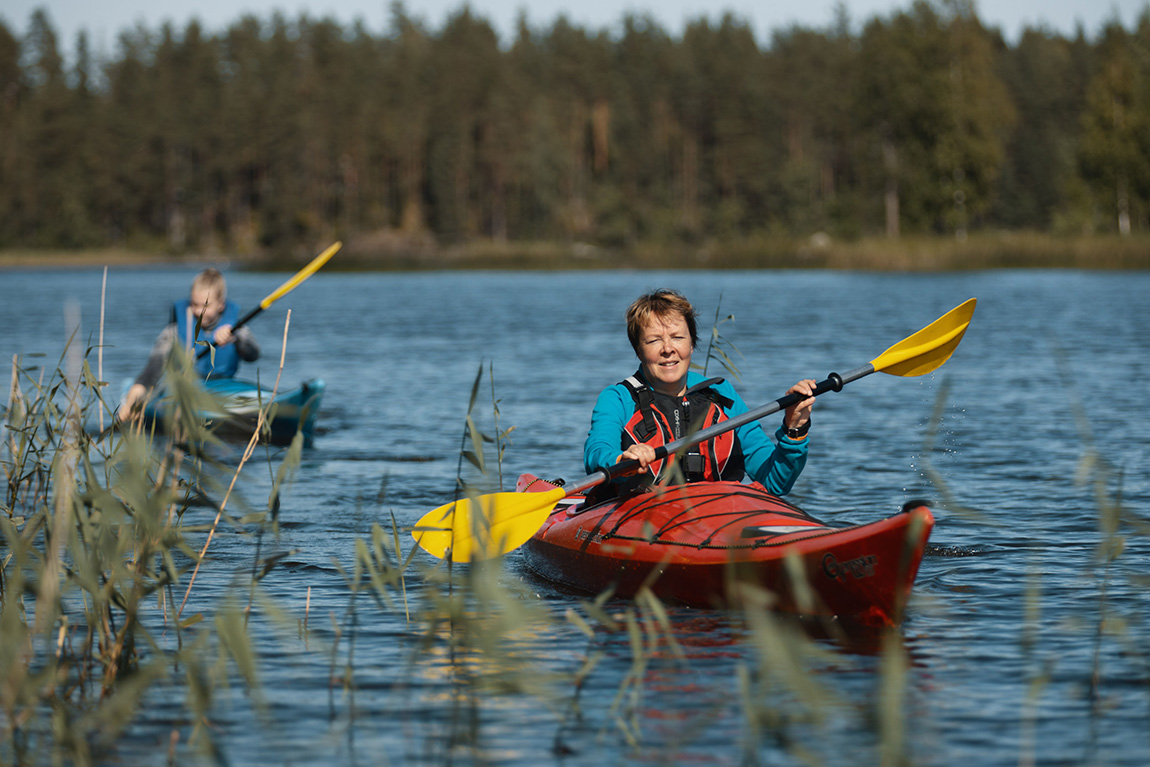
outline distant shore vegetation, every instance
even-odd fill
[[[392,236],[387,247],[370,237],[351,240],[325,271],[403,271],[460,270],[757,269],[815,269],[924,272],[1035,268],[1105,270],[1150,270],[1150,235],[1069,237],[1019,232],[975,235],[961,241],[937,236],[904,237],[894,241],[878,238],[854,241],[836,241],[821,233],[808,238],[770,238],[691,245],[680,243],[647,243],[624,249],[607,249],[587,243],[473,241],[444,248],[420,238],[414,244]],[[187,253],[176,256],[154,251],[106,248],[71,250],[0,249],[0,268],[83,268],[215,263],[241,269],[269,271],[293,270],[302,263],[301,258],[258,253],[241,256],[219,253]]]
[[[489,22],[463,5],[432,30],[395,3],[388,30],[378,34],[327,19],[242,16],[224,30],[138,26],[120,31],[114,51],[92,52],[86,33],[64,47],[46,11],[34,11],[22,38],[0,22],[0,266],[228,259],[253,268],[291,268],[337,238],[345,242],[344,268],[758,268],[959,269],[1007,267],[1148,268],[1150,255],[1150,4],[1130,28],[1114,20],[1090,37],[1027,27],[1013,43],[982,23],[972,2],[921,2],[858,22],[841,13],[827,28],[787,27],[760,44],[748,23],[734,15],[691,21],[674,37],[649,17],[625,15],[612,31],[581,28],[560,17],[547,27],[521,26],[513,40],[501,41]]]

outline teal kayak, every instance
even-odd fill
[[[288,444],[298,431],[303,433],[305,446],[313,443],[315,426],[325,387],[323,378],[308,379],[293,389],[278,392],[273,400],[272,390],[251,382],[234,379],[209,379],[202,382],[205,389],[215,400],[218,406],[200,413],[216,434],[224,438],[249,439],[256,427],[261,407],[271,415],[269,442],[273,444]],[[151,400],[145,407],[144,416],[162,423],[165,407],[171,402],[167,397],[161,396]]]

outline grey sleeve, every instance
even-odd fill
[[[240,359],[246,362],[252,362],[257,360],[260,356],[260,347],[251,330],[246,325],[236,330],[234,334],[236,348]]]
[[[165,327],[158,336],[149,355],[148,359],[143,369],[134,382],[147,388],[154,388],[159,382],[163,374],[166,361],[176,341],[177,333],[177,325],[173,323]]]

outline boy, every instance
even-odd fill
[[[243,327],[233,333],[233,328],[239,317],[239,305],[226,300],[226,281],[218,270],[210,268],[198,274],[192,282],[189,299],[177,302],[175,309],[175,321],[166,326],[158,336],[144,368],[128,391],[118,411],[118,418],[123,421],[130,416],[133,409],[142,403],[147,392],[159,382],[168,356],[176,343],[182,344],[198,356],[202,345],[197,346],[195,342],[207,342],[216,347],[214,353],[196,358],[196,368],[202,377],[231,378],[236,374],[240,360],[249,362],[257,360],[261,351],[249,328]],[[193,339],[198,318],[200,326],[200,333]]]

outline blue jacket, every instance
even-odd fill
[[[776,442],[772,443],[763,429],[756,421],[739,426],[734,432],[743,456],[746,472],[773,494],[784,495],[790,491],[805,465],[808,451],[808,438],[796,441],[787,438],[781,426],[775,434]],[[629,390],[621,382],[602,391],[593,410],[591,426],[584,447],[585,470],[590,474],[600,469],[614,465],[622,451],[624,427],[635,411],[635,402]],[[713,386],[715,391],[732,401],[732,406],[724,411],[729,418],[745,412],[749,409],[733,387],[726,381]],[[704,380],[702,374],[693,371],[688,373],[687,386],[692,386]]]
[[[204,378],[233,378],[238,370],[240,360],[236,344],[230,343],[225,346],[216,346],[214,353],[214,363],[212,352],[196,359],[196,371]],[[240,311],[239,305],[231,301],[225,301],[225,309],[212,328],[201,327],[199,334],[193,341],[193,349],[196,356],[203,347],[194,345],[198,342],[212,342],[215,329],[222,325],[230,325],[234,328],[239,319]],[[185,343],[191,331],[188,325],[190,301],[185,299],[175,303],[175,314],[179,343]]]

